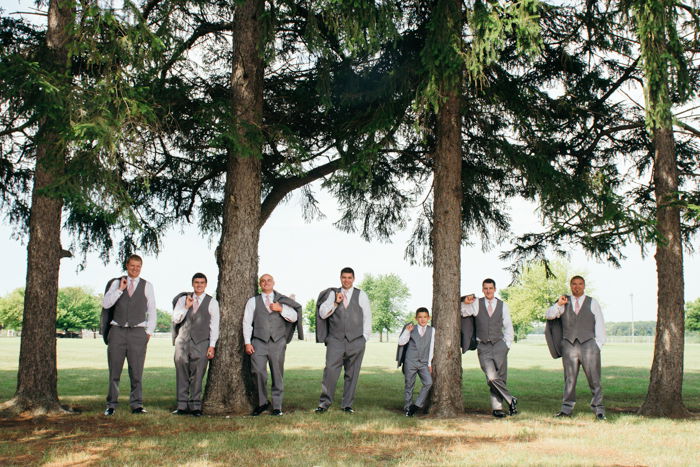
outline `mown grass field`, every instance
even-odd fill
[[[426,416],[407,418],[401,413],[403,380],[393,361],[395,344],[369,342],[354,406],[358,413],[350,415],[338,411],[336,405],[325,415],[315,415],[324,360],[324,346],[307,342],[293,342],[287,350],[285,417],[178,417],[168,414],[174,408],[175,380],[170,339],[162,338],[150,342],[144,378],[145,417],[130,415],[128,409],[128,376],[125,368],[122,380],[122,404],[113,418],[102,417],[107,386],[106,349],[101,340],[58,340],[59,390],[62,402],[82,410],[79,415],[30,420],[0,419],[0,465],[437,465],[700,465],[697,440],[700,429],[700,344],[686,345],[684,400],[695,416],[687,421],[641,418],[634,413],[646,393],[652,348],[645,344],[608,344],[603,351],[603,386],[609,421],[596,423],[588,407],[590,395],[583,373],[578,382],[579,403],[574,418],[564,420],[551,418],[559,409],[563,378],[560,360],[551,359],[543,343],[515,343],[509,358],[509,388],[519,397],[521,414],[502,420],[492,419],[488,402],[488,390],[473,351],[463,357],[465,414],[453,419],[437,419]],[[15,389],[19,338],[1,338],[0,343],[0,401],[11,397]]]

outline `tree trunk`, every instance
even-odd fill
[[[673,132],[671,128],[660,128],[655,131],[654,140],[655,157],[654,164],[655,195],[657,202],[657,227],[661,238],[657,245],[655,257],[657,268],[658,291],[657,296],[657,322],[654,353],[647,396],[638,413],[645,415],[677,418],[689,416],[689,412],[683,404],[682,397],[684,342],[684,287],[682,242],[680,230],[680,211],[677,202],[678,179]]]
[[[204,403],[204,412],[212,414],[249,412],[252,407],[253,389],[249,358],[244,354],[242,322],[245,303],[256,291],[256,279],[258,268],[259,224],[261,208],[261,166],[262,140],[261,136],[263,76],[264,71],[261,17],[264,3],[259,0],[247,0],[237,6],[234,18],[232,84],[233,107],[237,140],[229,153],[224,198],[222,233],[217,253],[219,276],[217,293],[221,311],[220,334],[216,355],[209,370]]]
[[[445,98],[438,111],[436,132],[437,144],[434,156],[434,202],[433,223],[431,235],[433,263],[433,324],[437,336],[433,360],[433,387],[430,412],[440,417],[453,417],[463,412],[461,355],[460,346],[460,317],[458,304],[460,295],[460,251],[462,234],[461,225],[461,145],[460,78],[444,79],[441,95]],[[457,36],[461,38],[461,22],[457,19],[460,15],[451,15],[452,20],[448,25]],[[460,11],[462,3],[458,0],[449,0],[453,4],[447,7]]]
[[[66,148],[60,135],[60,129],[68,120],[65,115],[53,113],[42,119],[37,136],[36,162],[30,216],[27,269],[17,386],[14,398],[3,405],[3,409],[14,413],[29,412],[34,416],[63,410],[59,405],[57,387],[56,339],[56,312],[60,261],[63,251],[60,244],[62,199],[51,191],[64,169]],[[69,25],[73,20],[72,1],[52,0],[49,5],[47,36],[47,60],[44,67],[59,78],[67,80],[67,46],[70,39]]]

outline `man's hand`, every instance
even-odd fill
[[[338,304],[339,304],[344,301],[344,296],[342,292],[337,292],[336,295],[335,303]]]
[[[476,299],[476,298],[474,294],[468,294],[464,299],[463,303],[467,304],[468,305],[473,303]]]
[[[251,355],[255,352],[254,348],[252,344],[245,344],[245,351],[247,355]]]
[[[187,294],[185,300],[185,308],[188,310],[192,307],[194,302],[193,295],[191,294]]]
[[[270,304],[270,310],[280,313],[282,312],[283,308],[281,304],[277,302],[274,302]]]
[[[408,324],[406,328],[406,329],[408,332],[412,332],[413,328],[414,330],[414,325],[412,324]]]
[[[210,360],[214,358],[215,354],[215,348],[210,346],[207,351],[207,358]]]
[[[568,297],[565,295],[561,295],[557,302],[558,305],[563,306],[567,304],[568,302]]]
[[[429,373],[432,375],[433,372],[432,367],[433,366],[428,366]]]
[[[150,340],[151,336],[151,334],[148,334],[147,332],[147,344]]]
[[[124,291],[126,289],[127,285],[127,280],[126,276],[122,276],[120,280],[119,289],[120,290]]]

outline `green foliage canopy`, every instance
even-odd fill
[[[396,329],[406,313],[406,301],[410,296],[410,292],[407,286],[397,274],[392,273],[376,275],[367,274],[359,285],[359,288],[365,291],[369,298],[372,310],[372,331],[381,333],[385,331],[388,333]]]

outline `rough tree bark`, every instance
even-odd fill
[[[689,413],[682,400],[683,367],[684,355],[684,287],[682,242],[680,224],[680,210],[677,204],[678,178],[673,131],[671,128],[658,128],[654,133],[654,171],[655,193],[657,205],[657,226],[661,239],[657,246],[655,257],[657,268],[658,291],[657,296],[657,321],[654,354],[647,397],[638,412],[644,415],[677,418],[688,417]]]
[[[48,193],[64,170],[66,148],[61,138],[59,128],[66,122],[65,116],[54,110],[52,114],[42,119],[37,136],[36,162],[30,216],[27,271],[17,388],[13,399],[3,404],[3,409],[14,413],[27,412],[36,415],[64,411],[59,404],[57,386],[56,345],[55,332],[59,271],[61,258],[65,256],[60,243],[62,198]],[[50,0],[48,15],[46,68],[58,77],[67,76],[68,45],[70,40],[70,26],[74,16],[72,0]]]
[[[262,122],[262,100],[264,66],[261,18],[264,2],[257,0],[248,0],[236,6],[234,18],[232,78],[232,103],[237,141],[229,153],[224,198],[222,233],[217,253],[219,272],[217,293],[221,311],[220,335],[217,353],[209,371],[204,402],[204,411],[211,414],[232,413],[245,413],[251,411],[252,387],[249,360],[244,354],[242,327],[243,312],[247,299],[254,294],[258,267],[259,222],[261,210],[261,173],[262,139],[259,132]]]
[[[434,156],[434,193],[433,224],[431,236],[433,263],[433,324],[439,337],[435,344],[433,371],[433,387],[430,412],[441,417],[452,417],[464,412],[461,387],[462,377],[460,342],[460,319],[458,303],[460,295],[460,251],[462,235],[461,224],[461,113],[460,96],[461,78],[454,78],[443,81],[442,95],[444,99],[438,111],[436,132],[437,144]],[[461,23],[455,15],[449,25],[456,37],[461,37]],[[448,0],[454,4],[450,7],[459,13],[462,3],[457,0]]]

